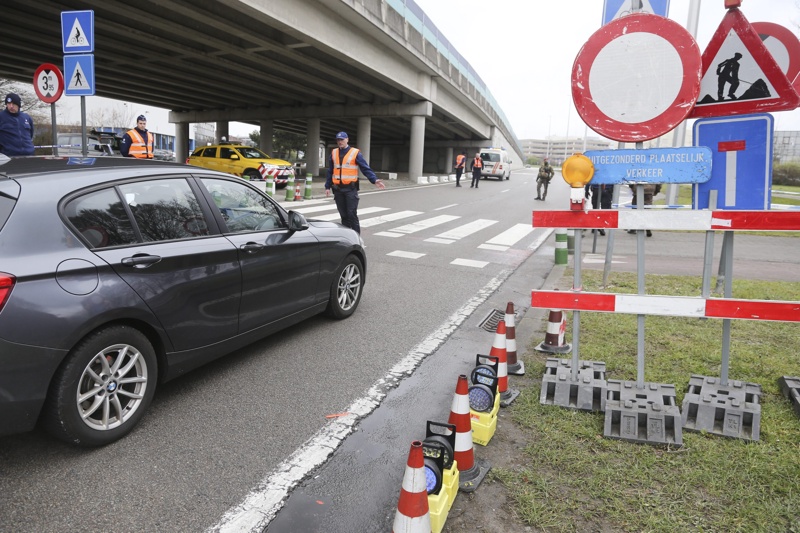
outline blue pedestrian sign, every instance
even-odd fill
[[[632,13],[648,13],[667,17],[669,9],[669,0],[605,0],[604,8],[603,12],[602,25],[606,25],[613,20]]]
[[[86,10],[82,11],[67,11],[61,12],[62,45],[64,54],[81,53],[90,53],[94,51],[94,14],[93,10]]]
[[[64,56],[64,77],[65,89],[64,94],[67,96],[91,96],[95,94],[94,54],[83,54],[81,55],[68,55]]]
[[[698,119],[693,125],[693,145],[710,147],[713,159],[711,178],[708,182],[695,186],[693,194],[693,208],[698,209],[714,208],[721,210],[768,210],[770,206],[771,191],[774,118],[769,114],[752,114]],[[717,206],[709,206],[715,190]]]
[[[627,184],[648,183],[663,184],[698,183],[707,182],[711,178],[712,156],[711,150],[705,147],[682,147],[680,148],[658,148],[634,150],[629,149],[588,151],[583,154],[589,158],[594,166],[594,173],[591,181],[592,185],[603,184],[607,185],[623,183]]]

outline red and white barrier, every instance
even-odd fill
[[[800,322],[800,302],[728,299],[720,299],[695,297],[660,296],[558,291],[543,291],[533,290],[532,295],[531,306],[535,308],[550,309],[555,308],[582,311],[588,311],[651,315],[756,320],[794,322]]]
[[[625,210],[555,211],[533,211],[533,227],[580,229],[635,229],[693,231],[738,230],[763,231],[800,231],[800,211],[724,211],[690,210],[628,209]]]

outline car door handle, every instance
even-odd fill
[[[255,253],[259,251],[264,248],[263,244],[252,242],[248,242],[240,246],[241,250],[248,253]]]
[[[138,254],[131,257],[122,258],[121,262],[124,266],[128,266],[138,268],[145,268],[157,263],[161,261],[161,256],[146,254]]]

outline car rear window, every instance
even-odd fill
[[[501,158],[500,159],[500,154],[496,153],[482,153],[480,158],[484,161],[491,162],[500,162]]]
[[[99,248],[124,245],[136,243],[137,239],[130,221],[119,197],[114,189],[105,189],[84,195],[69,202],[65,207],[65,214],[78,231],[89,243],[92,248]]]
[[[16,200],[5,194],[0,189],[0,229],[1,231],[5,223],[8,219],[16,203]]]

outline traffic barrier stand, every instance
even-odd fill
[[[525,374],[524,362],[518,360],[517,353],[517,349],[515,333],[515,314],[513,302],[508,302],[505,314],[506,336],[507,366],[507,371],[509,375],[516,375],[521,376]]]
[[[501,398],[498,388],[498,380],[497,373],[499,366],[499,358],[495,356],[478,355],[476,357],[476,365],[471,374],[471,384],[468,391],[470,410],[470,420],[472,428],[472,442],[486,447],[496,431]]]
[[[516,389],[511,389],[508,385],[507,355],[506,344],[506,327],[504,321],[499,321],[492,347],[490,351],[490,355],[498,358],[498,390],[500,397],[500,407],[508,407],[516,399],[520,392]]]
[[[304,199],[308,200],[312,199],[312,175],[311,173],[307,173],[305,184]]]
[[[608,380],[607,398],[605,408],[604,437],[624,440],[634,442],[652,444],[682,445],[682,426],[680,409],[676,404],[676,392],[673,384],[642,383],[642,387],[631,381]]]
[[[402,486],[392,529],[393,533],[431,533],[431,526],[426,485],[426,475],[424,466],[423,445],[421,441],[413,441],[411,446],[402,482]]]
[[[681,413],[683,430],[692,431],[704,431],[722,436],[757,441],[760,437],[760,428],[761,410],[760,399],[762,392],[761,386],[755,383],[732,380],[723,386],[719,378],[696,375],[692,375],[683,400]]]
[[[294,189],[295,179],[293,174],[290,174],[287,183],[286,188],[285,201],[294,201],[295,197],[295,193]]]
[[[296,180],[294,201],[301,201],[303,200],[303,196],[301,190],[302,186],[300,182],[303,180]]]
[[[557,406],[587,411],[605,412],[607,392],[606,371],[605,362],[579,360],[576,372],[572,372],[572,360],[568,359],[548,358],[546,362],[546,368],[543,376],[540,395],[540,404]]]
[[[455,425],[427,421],[426,439],[422,441],[427,483],[428,503],[432,532],[440,533],[444,527],[449,511],[453,504],[458,492],[459,472],[454,456],[456,430]]]
[[[538,345],[535,349],[542,352],[559,354],[568,353],[571,349],[571,345],[565,342],[565,335],[567,326],[566,321],[566,314],[561,310],[550,310],[549,314],[547,327],[544,341]]]
[[[455,394],[452,402],[451,411],[448,422],[456,427],[454,455],[459,473],[459,490],[466,493],[474,492],[483,480],[490,469],[490,465],[484,460],[476,459],[474,453],[468,391],[468,380],[467,375],[459,375]]]
[[[796,415],[800,417],[800,377],[782,376],[778,381],[782,393],[791,403]]]

